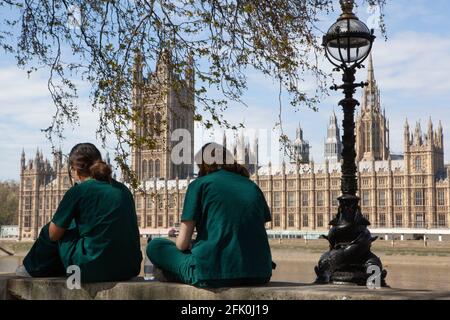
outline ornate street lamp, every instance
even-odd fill
[[[359,205],[359,199],[356,195],[357,189],[356,166],[354,110],[360,103],[352,97],[356,88],[367,86],[367,82],[355,83],[355,76],[356,70],[363,67],[362,63],[366,60],[370,53],[374,39],[373,30],[369,30],[367,26],[357,18],[353,12],[354,0],[339,0],[343,11],[337,22],[332,25],[323,39],[327,59],[336,67],[334,71],[343,71],[343,84],[339,86],[335,85],[330,89],[335,90],[343,90],[345,98],[338,103],[343,109],[344,114],[343,127],[344,133],[343,138],[341,190],[342,194],[339,198],[339,208],[336,217],[330,222],[331,228],[326,238],[330,245],[330,250],[322,255],[315,270],[317,276],[316,283],[351,283],[365,286],[371,273],[375,273],[374,278],[379,277],[381,285],[385,285],[385,279],[387,272],[383,269],[381,260],[370,251],[372,242],[375,241],[367,227],[370,223],[362,214]]]

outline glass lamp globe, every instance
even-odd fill
[[[338,65],[346,65],[355,64],[364,60],[369,54],[375,37],[373,34],[373,30],[369,30],[369,28],[353,14],[352,10],[353,6],[349,1],[341,1],[343,12],[337,21],[329,29],[327,33],[323,38],[323,44],[330,60]]]

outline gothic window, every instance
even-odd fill
[[[420,156],[417,156],[415,159],[415,170],[417,171],[421,171],[422,169],[422,161]]]
[[[25,187],[28,188],[32,188],[32,180],[29,178],[28,177],[25,181]]]
[[[288,188],[292,188],[291,189],[295,187],[295,181],[291,179],[292,180],[288,180]]]
[[[414,204],[417,206],[423,206],[424,204],[424,191],[422,190],[417,190],[415,191]]]
[[[162,215],[158,215],[157,218],[157,226],[159,227],[163,227],[163,217]]]
[[[302,192],[301,196],[302,200],[302,207],[308,207],[309,205],[309,196],[308,192]]]
[[[319,191],[318,193],[317,191],[317,206],[319,207],[323,207],[324,205],[324,193],[323,191]]]
[[[153,160],[149,160],[148,163],[148,175],[151,179],[152,178],[155,176],[154,173],[154,169]]]
[[[396,205],[398,207],[403,206],[403,192],[400,190],[395,190],[394,194],[395,202],[395,207]]]
[[[317,227],[323,227],[324,225],[324,223],[323,214],[318,214]]]
[[[143,160],[142,165],[142,178],[145,179],[148,177],[147,172],[147,161],[145,160]]]
[[[279,214],[275,214],[274,217],[274,227],[280,227],[280,216]]]
[[[398,227],[403,227],[403,219],[402,214],[396,214],[395,217],[395,226]]]
[[[24,200],[26,200],[23,202],[25,202],[24,206],[24,210],[31,210],[32,206],[32,200],[31,196],[26,196]]]
[[[384,213],[380,213],[379,216],[379,226],[381,227],[385,227],[386,225],[386,214]]]
[[[174,225],[174,215],[169,215],[169,221],[168,226],[171,227]]]
[[[366,125],[365,128],[365,141],[364,150],[365,152],[369,152],[370,150],[370,137],[371,137],[370,133],[370,129],[368,125]]]
[[[416,213],[415,218],[415,227],[418,228],[424,228],[425,224],[424,217],[424,213]]]
[[[158,178],[159,178],[161,174],[160,169],[160,161],[161,160],[157,159],[155,161],[155,177]]]
[[[369,191],[362,191],[362,204],[365,208],[366,207],[370,205],[370,195]]]
[[[445,204],[445,190],[441,189],[440,188],[437,192],[437,202],[438,206],[444,206]]]
[[[386,206],[386,192],[384,190],[380,190],[379,192],[378,190],[378,205],[381,206]]]
[[[331,206],[336,207],[338,206],[338,199],[336,199],[340,196],[339,195],[337,191],[332,191],[331,194]]]
[[[281,207],[281,193],[279,192],[274,192],[273,195],[274,199],[273,197],[273,206],[274,208],[278,208]]]
[[[63,178],[63,187],[66,188],[70,187],[70,185],[69,176],[68,178],[67,176]]]
[[[24,227],[26,228],[30,228],[31,226],[31,216],[24,216]]]
[[[309,218],[307,213],[305,213],[304,212],[302,221],[303,223],[303,227],[308,227],[309,223]]]
[[[288,226],[290,227],[294,227],[295,225],[294,214],[289,214],[288,217]]]
[[[295,192],[288,192],[287,196],[288,207],[295,207]]]
[[[374,144],[373,151],[375,152],[379,152],[379,144],[380,140],[379,129],[378,125],[374,123],[373,130],[373,135],[375,139]]]

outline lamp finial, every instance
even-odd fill
[[[342,13],[340,18],[354,18],[356,17],[353,12],[354,4],[354,0],[340,0],[340,2]]]

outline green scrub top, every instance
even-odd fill
[[[261,278],[270,278],[272,274],[272,264],[271,254],[264,222],[271,221],[270,211],[263,194],[257,185],[249,179],[235,173],[221,169],[215,172],[199,178],[189,184],[186,194],[181,221],[187,221],[192,220],[196,222],[197,236],[191,250],[196,262],[195,275],[198,281],[230,279]]]
[[[67,228],[65,235],[59,243],[59,250],[62,261],[66,268],[70,265],[80,266],[82,282],[113,281],[127,280],[139,274],[142,258],[140,247],[140,239],[134,202],[132,194],[126,186],[114,180],[110,183],[93,179],[89,179],[70,188],[65,194],[52,220],[53,223],[62,228]]]

